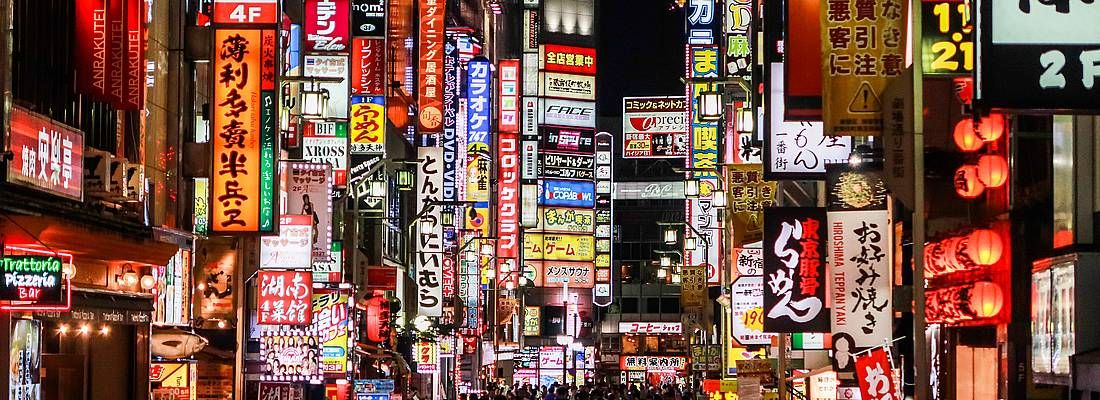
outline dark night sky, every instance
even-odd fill
[[[670,10],[671,0],[599,0],[598,39],[598,65],[597,88],[600,105],[600,114],[604,116],[621,115],[622,97],[664,95],[683,95],[685,86],[678,79],[684,75],[684,15],[682,9]]]

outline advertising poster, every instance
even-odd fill
[[[348,370],[348,346],[349,298],[347,294],[339,291],[319,291],[312,296],[313,329],[316,333],[322,347],[321,366],[322,372],[326,374],[345,374]]]
[[[11,322],[10,356],[9,369],[9,400],[36,400],[41,399],[41,381],[40,370],[42,366],[41,353],[41,321],[15,318]]]
[[[264,376],[266,380],[289,382],[298,382],[323,379],[320,369],[321,352],[318,340],[311,328],[304,328],[268,327],[260,330],[260,358],[265,363]]]
[[[892,296],[893,248],[893,226],[887,210],[875,211],[829,211],[828,218],[829,245],[828,250],[831,277],[828,281],[831,300],[831,330],[834,335],[845,334],[850,335],[856,347],[863,348],[879,345],[892,338],[893,320]]]
[[[309,325],[312,320],[312,313],[310,307],[310,303],[313,292],[311,272],[298,271],[266,271],[260,270],[257,276],[257,305],[256,309],[258,324],[263,325]]]
[[[266,236],[260,237],[260,269],[310,269],[312,264],[312,256],[313,218],[308,215],[284,215],[279,218],[280,227],[278,236]]]
[[[350,83],[347,78],[349,73],[349,55],[312,55],[306,54],[304,58],[303,74],[306,76],[336,78],[344,78],[339,82],[322,82],[316,84],[317,88],[327,90],[329,94],[328,105],[326,110],[328,118],[348,118],[348,103]]]
[[[234,277],[237,267],[237,252],[228,240],[215,240],[199,241],[196,253],[196,264],[199,268],[199,273],[195,278],[198,285],[202,290],[197,292],[198,302],[196,306],[197,316],[205,320],[236,321],[235,296],[240,289]]]
[[[313,262],[329,262],[331,258],[332,228],[332,166],[327,164],[321,164],[294,162],[285,162],[281,168],[286,174],[286,188],[287,196],[285,208],[286,214],[295,215],[304,215],[310,218],[310,238]]]
[[[905,68],[907,2],[887,1],[876,7],[862,7],[856,2],[831,4],[827,7],[821,7],[821,53],[824,58],[822,88],[824,132],[836,136],[870,136],[881,135],[883,127],[882,96],[887,84],[891,79],[900,75]]]
[[[829,312],[825,307],[825,257],[827,253],[827,221],[825,208],[781,208],[774,207],[765,209],[763,269],[765,284],[763,303],[764,311],[764,331],[779,333],[814,332],[829,332]]]
[[[422,220],[417,225],[415,249],[418,315],[442,317],[442,291],[443,225],[441,219],[442,207],[431,204],[442,200],[442,182],[443,178],[442,147],[420,147],[419,152],[419,163],[416,176],[416,197],[420,200],[417,204],[417,215],[421,215]],[[429,221],[426,232],[424,221]]]
[[[623,158],[654,158],[685,157],[688,153],[689,139],[688,135],[689,125],[687,119],[687,100],[683,97],[625,97],[623,101]]]
[[[590,235],[576,235],[541,233],[528,233],[524,235],[524,259],[529,260],[581,261],[593,261],[595,254],[595,239]]]

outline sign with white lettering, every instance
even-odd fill
[[[546,178],[557,178],[587,180],[594,179],[595,164],[593,156],[589,155],[569,154],[563,154],[543,152],[538,154],[539,158],[538,171],[539,176]]]
[[[1100,110],[1100,82],[1100,27],[1100,5],[1087,0],[1065,0],[1051,1],[1029,0],[993,0],[979,3],[980,10],[976,36],[980,39],[975,102],[997,108],[1062,110],[1079,112]]]
[[[23,185],[75,200],[81,200],[83,195],[83,173],[84,149],[83,134],[79,131],[17,106],[12,106],[10,117],[10,139],[12,158],[7,164],[7,182]]]
[[[594,151],[594,131],[590,129],[559,127],[540,127],[539,131],[540,137],[540,150],[576,153],[592,154]]]
[[[348,14],[350,9],[349,0],[305,0],[305,16],[306,50],[320,52],[340,52],[347,50],[350,17]]]
[[[614,198],[618,200],[662,199],[677,200],[681,200],[685,198],[684,185],[680,180],[675,182],[614,182]]]
[[[0,301],[6,303],[41,306],[56,305],[64,305],[67,301],[63,288],[67,284],[63,278],[63,266],[72,262],[72,255],[66,255],[69,260],[63,260],[61,255],[6,254],[0,258],[0,266],[3,270],[3,283],[0,287]]]
[[[619,333],[652,334],[682,334],[683,330],[683,325],[679,322],[618,322],[618,329]]]
[[[769,207],[765,209],[764,240],[764,258],[763,271],[765,279],[764,302],[764,331],[782,333],[807,332],[829,332],[829,314],[825,306],[825,285],[824,278],[825,262],[828,246],[823,246],[822,240],[827,240],[826,229],[826,213],[824,208]]]
[[[687,101],[682,95],[678,97],[629,97],[623,99],[623,158],[631,158],[685,157],[688,153],[688,138]]]

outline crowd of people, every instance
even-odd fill
[[[529,383],[510,388],[501,386],[490,385],[484,393],[463,395],[462,400],[692,400],[694,391],[690,388],[668,384],[660,386],[640,385],[609,384],[605,383],[577,385],[560,385],[556,383],[546,386],[534,386]]]

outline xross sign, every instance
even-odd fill
[[[980,40],[976,98],[991,107],[1080,111],[1100,109],[1100,103],[1096,100],[1100,93],[1100,17],[1100,6],[1089,0],[992,0],[981,3],[977,36]]]

